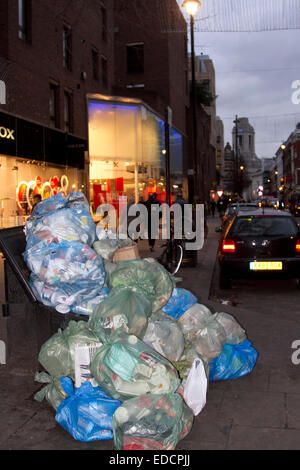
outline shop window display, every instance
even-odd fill
[[[76,190],[83,190],[84,187],[82,171],[75,168],[48,164],[35,161],[29,161],[22,159],[14,158],[2,155],[0,158],[0,228],[7,228],[24,224],[31,213],[34,202],[34,196],[39,193],[43,200],[48,198],[56,194],[60,191],[67,195],[70,192]]]
[[[96,215],[97,209],[103,203],[112,204],[119,213],[119,198],[127,197],[127,203],[147,201],[151,194],[157,193],[159,201],[166,203],[165,158],[165,136],[164,121],[141,102],[135,101],[131,103],[127,100],[123,104],[122,99],[100,100],[96,98],[89,100],[89,140],[90,162],[90,196],[92,212]],[[172,188],[175,196],[176,188],[181,189],[182,183],[183,136],[171,128],[170,137],[171,170]]]

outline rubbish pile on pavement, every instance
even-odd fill
[[[59,329],[41,348],[38,359],[44,370],[36,374],[35,380],[45,385],[34,397],[39,401],[46,399],[56,412],[56,421],[77,440],[87,442],[112,438],[117,450],[173,450],[191,431],[194,419],[205,407],[209,381],[237,379],[248,374],[254,369],[258,354],[247,339],[245,331],[232,316],[221,312],[214,314],[189,291],[176,287],[177,280],[153,258],[140,259],[135,245],[129,240],[111,239],[109,233],[96,227],[91,217],[88,204],[83,194],[74,192],[65,198],[60,194],[40,203],[34,211],[25,228],[27,243],[24,259],[31,272],[31,286],[40,302],[55,309],[61,314],[72,312],[82,314],[82,321],[71,321],[65,330]]]

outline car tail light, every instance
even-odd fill
[[[223,242],[222,247],[222,251],[225,253],[234,253],[236,249],[235,242],[232,240],[225,239]],[[299,253],[300,251],[300,239],[299,241]]]
[[[300,239],[298,239],[296,243],[296,252],[300,254]]]

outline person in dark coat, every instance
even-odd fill
[[[149,197],[148,201],[146,201],[145,206],[147,207],[148,215],[148,239],[150,250],[152,253],[154,251],[155,243],[155,239],[151,239],[151,233],[152,225],[151,214],[155,212],[152,208],[154,206],[158,211],[160,206],[160,202],[157,198],[157,194],[155,193]]]

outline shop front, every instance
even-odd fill
[[[39,193],[44,200],[62,190],[65,194],[77,190],[86,192],[86,183],[84,178],[85,152],[87,148],[87,142],[83,139],[27,121],[5,113],[0,112],[0,229],[24,224],[31,213],[34,195]]]
[[[146,201],[152,193],[156,193],[158,198],[162,202],[166,202],[165,135],[165,124],[163,119],[140,100],[112,97],[101,95],[88,95],[89,135],[90,181],[90,195],[92,210],[95,214],[98,207],[103,203],[113,204],[118,211],[119,197],[126,196],[128,203]],[[172,200],[177,193],[181,191],[183,182],[183,136],[176,129],[170,128],[170,155]]]

